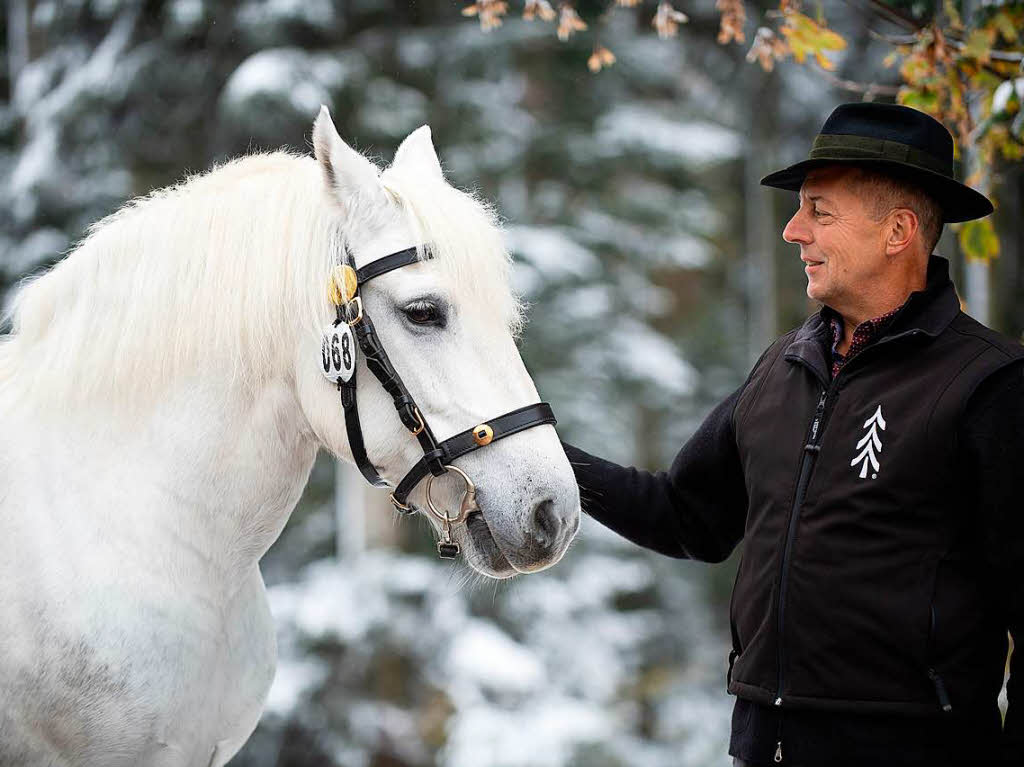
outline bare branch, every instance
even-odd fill
[[[917,35],[897,35],[880,33],[869,28],[868,33],[873,38],[895,46],[912,45],[918,41]],[[1009,62],[1019,62],[1024,61],[1024,52],[999,50],[993,49],[988,52],[991,59]],[[951,36],[947,33],[943,39],[959,51],[963,51],[966,47],[966,42]]]
[[[894,46],[912,45],[919,41],[919,36],[912,34],[905,34],[901,35],[881,33],[869,28],[868,31],[869,36],[873,38]]]
[[[888,85],[876,83],[865,83],[841,78],[825,70],[818,70],[819,74],[831,85],[846,91],[864,95],[867,100],[872,100],[876,96],[897,96],[900,90],[900,86]]]
[[[919,22],[907,15],[897,10],[881,0],[867,0],[867,4],[875,9],[878,15],[897,25],[914,32],[918,31],[926,25]]]

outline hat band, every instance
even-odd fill
[[[808,159],[863,160],[892,161],[923,168],[952,178],[952,166],[923,151],[904,143],[855,135],[833,134],[819,134],[814,141]]]

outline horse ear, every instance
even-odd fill
[[[322,105],[313,127],[313,137],[314,155],[323,172],[328,188],[341,200],[345,200],[357,191],[377,183],[379,170],[373,163],[343,141],[337,131],[327,107]]]
[[[414,131],[401,143],[396,152],[392,165],[415,166],[439,179],[443,179],[443,172],[437,155],[431,139],[431,131],[428,125],[423,125]]]

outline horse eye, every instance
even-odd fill
[[[444,317],[438,306],[430,302],[424,301],[418,301],[407,306],[402,310],[410,322],[419,325],[430,325],[443,326],[444,322]]]

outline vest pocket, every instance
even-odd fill
[[[968,559],[955,555],[943,557],[936,562],[932,592],[929,604],[929,627],[925,668],[935,698],[943,712],[952,712],[954,702],[958,697],[963,704],[964,688],[964,668],[974,664],[974,656],[980,645],[983,652],[984,612],[981,606],[983,597],[976,575]],[[966,698],[971,699],[970,688]]]
[[[937,633],[937,613],[935,604],[939,569],[942,560],[936,562],[932,580],[932,586],[929,598],[929,621],[926,646],[926,655],[925,664],[927,668],[927,675],[935,692],[935,696],[941,709],[947,713],[952,711],[952,706],[945,683],[940,674],[935,670],[936,658],[935,648]]]

